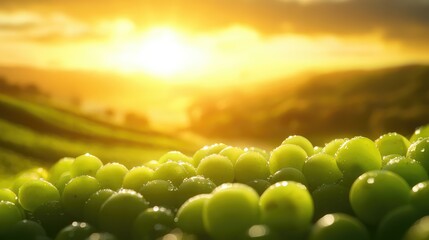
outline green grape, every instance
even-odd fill
[[[389,161],[398,157],[403,157],[403,156],[396,154],[391,154],[389,155],[383,156],[382,161],[382,165],[383,167],[389,163],[387,162],[391,162]]]
[[[151,160],[143,164],[143,166],[147,167],[153,170],[157,169],[160,165],[160,163],[156,160]]]
[[[343,144],[337,151],[335,156],[337,165],[343,174],[343,180],[346,185],[350,185],[362,174],[368,171],[373,170],[379,170],[381,167],[381,156],[374,142],[368,138],[362,137],[354,137]]]
[[[303,150],[304,149],[308,157],[314,154],[314,149],[312,143],[306,138],[302,136],[298,135],[292,135],[294,136],[290,136],[283,141],[281,145],[288,144],[292,144],[300,146]]]
[[[120,189],[123,183],[124,176],[127,174],[128,170],[124,165],[117,163],[108,163],[97,170],[95,177],[99,182],[102,189],[103,188],[108,188],[113,190],[117,190]]]
[[[66,214],[62,205],[59,201],[52,201],[44,204],[38,207],[33,213],[35,220],[40,223],[45,230],[48,236],[52,237],[56,236],[59,231],[68,225],[72,223],[72,217]]]
[[[93,233],[87,238],[84,240],[117,240],[117,238],[113,235],[109,233],[105,232],[101,233]]]
[[[60,177],[56,183],[55,186],[58,190],[61,195],[67,183],[72,179],[71,175],[69,171],[65,171]]]
[[[66,157],[65,157],[56,162],[49,170],[48,173],[48,181],[55,185],[60,178],[63,173],[71,170],[71,165],[73,164],[74,158]]]
[[[32,180],[37,180],[41,178],[39,174],[38,173],[30,172],[26,172],[19,174],[14,180],[11,189],[16,195],[18,195],[20,187],[27,182],[34,181]]]
[[[26,170],[22,173],[25,174],[32,174],[36,176],[38,177],[36,178],[41,178],[45,180],[47,179],[49,174],[47,170],[45,168],[41,167],[37,167]]]
[[[334,213],[332,214],[328,214],[319,219],[314,225],[311,231],[310,235],[309,240],[345,240],[343,239],[352,240],[371,240],[370,235],[368,231],[364,225],[357,219],[349,215],[341,213]]]
[[[244,149],[245,152],[257,152],[261,154],[264,158],[268,160],[270,157],[270,153],[269,153],[265,150],[261,148],[255,147],[249,147]]]
[[[350,204],[349,199],[349,189],[339,183],[328,184],[322,185],[317,188],[311,193],[314,203],[314,221],[322,217],[327,214],[332,213],[337,213],[354,214]]]
[[[324,153],[318,153],[320,154],[315,154],[307,159],[304,164],[302,168],[302,172],[307,180],[308,184],[311,189],[315,189],[320,186],[324,184],[328,184],[336,182],[342,178],[342,174],[338,167],[334,157],[331,155]]]
[[[183,181],[185,178],[189,177],[188,171],[180,164],[177,162],[173,161],[170,161],[163,163],[155,170],[153,175],[153,179],[164,180],[171,181],[175,186],[179,186]]]
[[[260,153],[254,152],[245,152],[237,159],[234,168],[234,173],[236,182],[245,183],[257,179],[267,179],[270,174],[269,166],[267,161]]]
[[[384,239],[393,240],[402,240],[406,232],[411,225],[420,218],[420,214],[415,208],[410,205],[405,205],[395,209],[388,213],[382,220],[378,226],[376,232],[374,240],[386,240]]]
[[[411,137],[410,140],[411,143],[415,142],[420,139],[429,137],[429,124],[426,125],[418,128],[417,128]]]
[[[228,146],[219,152],[219,154],[225,156],[229,158],[234,165],[236,161],[240,156],[242,154],[246,151],[241,148],[237,147]]]
[[[34,211],[38,207],[48,202],[53,201],[57,201],[60,199],[60,195],[56,187],[47,181],[40,179],[36,180],[29,182],[27,182],[20,187],[18,196],[19,198],[19,202],[24,209],[30,211]]]
[[[261,196],[259,203],[261,211],[261,217],[262,223],[267,225],[278,231],[282,230],[283,231],[298,232],[304,230],[310,225],[313,215],[314,208],[311,196],[305,186],[300,183],[289,181],[282,181],[284,182],[279,182],[269,187]]]
[[[295,168],[287,167],[279,170],[270,176],[269,181],[273,184],[284,181],[293,181],[301,183],[306,186],[307,182],[307,181],[303,173],[299,170]]]
[[[314,148],[313,153],[314,151],[313,156],[315,154],[322,153],[323,152],[323,148],[318,146],[314,146],[313,150]]]
[[[429,215],[429,181],[427,180],[423,182],[421,182],[412,187],[411,196],[411,203],[417,210],[423,214],[428,215]]]
[[[92,155],[87,153],[88,154],[81,155],[75,158],[70,168],[70,173],[72,177],[75,177],[83,175],[87,175],[95,177],[95,175],[98,169],[102,167],[103,165],[102,161],[96,157]]]
[[[272,151],[269,160],[269,165],[271,174],[273,174],[279,170],[283,168],[290,167],[295,168],[300,171],[301,171],[304,163],[307,158],[307,154],[304,149],[297,145],[291,144],[283,144]]]
[[[101,189],[92,194],[85,203],[84,207],[83,208],[83,216],[85,221],[94,226],[98,227],[98,222],[99,212],[101,207],[107,199],[116,193],[116,192],[110,189]]]
[[[196,170],[196,169],[192,164],[185,162],[179,162],[179,166],[180,164],[185,170],[187,174],[187,178],[192,177],[197,175]]]
[[[156,207],[146,209],[138,215],[134,222],[133,227],[133,235],[134,239],[139,240],[148,240],[157,239],[170,232],[175,226],[174,215],[171,210],[161,207],[154,206]]]
[[[232,163],[227,157],[217,154],[212,154],[202,159],[200,163],[197,168],[197,174],[205,177],[210,179],[217,185],[224,183],[232,182],[234,178],[234,168]]]
[[[416,221],[408,230],[405,235],[403,239],[404,240],[425,240],[429,239],[429,216],[425,216]]]
[[[15,224],[22,220],[23,220],[23,216],[20,210],[14,203],[6,201],[0,201],[0,235],[1,235],[5,233],[11,229]]]
[[[169,151],[160,157],[158,161],[160,164],[165,163],[169,161],[181,162],[185,162],[189,163],[193,165],[194,164],[193,159],[193,158],[186,155],[179,151]]]
[[[65,211],[69,214],[73,216],[78,220],[83,220],[83,210],[85,203],[91,195],[100,189],[100,185],[97,179],[93,177],[84,175],[73,178],[67,184],[64,189],[61,197],[61,201],[64,207]]]
[[[150,181],[143,185],[139,191],[148,202],[151,207],[157,206],[161,206],[172,209],[176,208],[178,204],[177,193],[177,188],[169,181],[163,180],[154,180]]]
[[[0,188],[0,201],[6,201],[13,202],[11,203],[17,204],[18,200],[18,198],[16,194],[11,190],[7,188]]]
[[[279,234],[272,230],[269,226],[265,225],[257,224],[259,225],[254,225],[250,227],[243,238],[239,238],[242,240],[280,240],[282,239]]]
[[[206,200],[206,202],[203,207],[203,223],[205,228],[209,235],[215,239],[220,239],[224,240],[229,239],[236,239],[244,234],[247,229],[253,225],[258,223],[259,219],[259,208],[258,206],[259,196],[256,191],[246,185],[238,183],[227,183],[217,187],[212,193],[210,198]]]
[[[144,184],[153,179],[153,176],[154,170],[148,167],[144,166],[139,166],[133,168],[129,171],[127,173],[124,177],[123,181],[123,185],[122,187],[126,189],[131,189],[137,191],[141,188]]]
[[[375,141],[375,143],[380,152],[383,157],[392,154],[397,154],[403,156],[405,156],[410,145],[410,143],[408,139],[403,136],[399,134],[394,132],[395,133],[388,133],[381,136]]]
[[[16,223],[11,229],[9,234],[8,235],[8,239],[24,240],[31,239],[38,239],[38,237],[42,237],[47,235],[43,227],[38,223],[34,221],[25,219]]]
[[[260,197],[271,184],[270,182],[264,179],[256,179],[251,181],[250,181],[246,183],[245,184],[251,187],[257,192]]]
[[[336,156],[335,155],[337,151],[342,145],[343,144],[350,139],[344,138],[339,138],[331,141],[326,144],[322,151],[323,152],[332,156]]]
[[[159,240],[208,240],[211,238],[206,237],[202,237],[191,234],[184,232],[180,229],[179,228],[175,228],[169,233],[165,235],[158,239]]]
[[[123,190],[108,198],[101,207],[99,214],[99,225],[101,230],[109,232],[113,234],[117,237],[121,239],[131,239],[132,230],[133,224],[138,215],[145,210],[148,206],[148,204],[145,200],[142,195],[131,190]]]
[[[202,159],[212,154],[217,154],[225,148],[228,147],[226,144],[221,143],[217,143],[209,146],[205,146],[194,153],[193,158],[194,166],[197,167],[200,163]]]
[[[86,238],[96,231],[95,228],[84,222],[73,222],[73,223],[66,227],[61,230],[56,237],[55,240],[81,240]]]
[[[190,198],[197,195],[207,193],[211,193],[216,187],[216,185],[209,179],[202,176],[193,176],[195,177],[188,178],[183,181],[178,188],[177,192],[179,204],[180,205]]]
[[[405,205],[410,202],[410,188],[405,180],[401,177],[393,172],[382,170],[373,170],[375,171],[370,171],[363,174],[354,182],[350,190],[350,202],[353,209],[357,216],[364,222],[370,225],[377,225],[387,213],[398,207]]]
[[[414,160],[407,157],[400,156],[389,161],[382,169],[391,171],[397,174],[407,181],[407,182],[411,188],[418,183],[423,181],[428,180],[428,175],[422,165],[418,162]]]
[[[407,157],[408,157],[417,161],[425,168],[428,173],[429,173],[429,137],[418,140],[412,144],[410,146],[407,153]]]
[[[203,208],[207,201],[211,196],[210,194],[201,194],[190,198],[179,208],[177,212],[175,221],[177,222],[177,226],[184,231],[188,233],[199,235],[205,235],[206,233],[203,222]]]

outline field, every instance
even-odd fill
[[[230,145],[243,146],[254,146],[271,149],[278,145],[287,136],[296,134],[306,136],[315,145],[321,146],[331,139],[361,135],[375,140],[380,134],[393,131],[409,137],[417,127],[429,123],[429,67],[422,65],[410,65],[369,71],[357,71],[335,72],[327,74],[315,74],[303,80],[293,82],[283,79],[261,83],[255,86],[233,87],[210,92],[206,89],[198,89],[187,112],[190,120],[189,126],[181,131],[187,135],[176,132],[162,132],[144,124],[137,128],[124,124],[120,125],[113,122],[108,118],[98,118],[82,113],[79,109],[58,107],[52,99],[45,95],[36,87],[14,87],[3,82],[0,97],[0,173],[5,182],[11,176],[22,170],[37,166],[47,167],[62,157],[74,157],[89,152],[99,157],[105,162],[119,162],[131,167],[159,157],[167,151],[176,150],[192,155],[197,149],[209,143],[222,142]]]
[[[137,165],[150,160],[156,159],[164,153],[171,150],[178,150],[188,154],[196,150],[199,146],[193,141],[169,134],[159,132],[149,129],[132,130],[106,122],[93,119],[68,111],[56,108],[47,104],[38,104],[20,98],[0,93],[0,174],[3,180],[22,170],[37,166],[48,166],[63,157],[74,157],[89,152],[100,157],[103,162],[120,162],[129,167]]]

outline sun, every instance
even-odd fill
[[[166,78],[184,74],[193,70],[193,68],[200,63],[203,57],[201,51],[195,46],[183,35],[171,28],[155,28],[146,32],[137,40],[123,44],[115,58],[117,60],[115,64],[122,70],[136,72],[141,72],[158,77],[162,77]]]
[[[187,61],[188,63],[192,54],[192,50],[186,45],[177,33],[169,29],[157,29],[149,33],[149,34],[142,44],[140,60],[143,68],[149,72],[159,75],[171,75],[178,72],[186,67]]]

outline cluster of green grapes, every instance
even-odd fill
[[[410,139],[396,133],[387,133],[374,141],[364,137],[356,137],[349,139],[334,139],[323,147],[314,147],[310,141],[302,136],[290,136],[270,152],[257,148],[242,148],[218,144],[202,147],[191,157],[177,151],[168,152],[161,157],[130,169],[118,163],[103,164],[101,160],[90,154],[61,159],[47,170],[42,168],[32,169],[17,175],[11,187],[0,189],[0,239],[11,240],[113,240],[183,240],[187,239],[242,240],[256,239],[263,240],[291,239],[328,240],[391,240],[395,239],[414,240],[429,239],[429,125],[417,130]]]

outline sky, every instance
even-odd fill
[[[112,71],[125,74],[141,73],[163,81],[221,83],[268,80],[290,76],[308,71],[333,71],[345,69],[367,69],[414,63],[429,63],[429,0],[151,0],[119,0],[0,0],[0,66],[26,66],[50,69],[66,69],[100,71]]]

